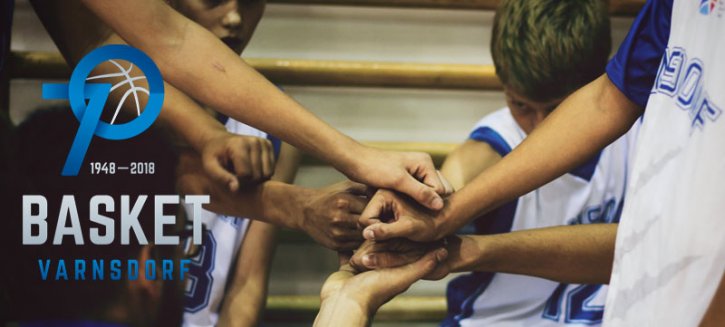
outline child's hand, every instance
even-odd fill
[[[386,151],[365,147],[362,150],[354,154],[357,167],[352,172],[342,169],[352,179],[374,187],[394,190],[406,194],[419,203],[432,210],[439,210],[443,208],[444,204],[441,194],[446,194],[446,188],[435,168],[430,155],[423,153]]]
[[[319,243],[324,246],[334,250],[349,250],[357,248],[362,242],[362,228],[359,224],[359,218],[368,201],[367,194],[367,186],[349,181],[345,181],[327,187],[317,191],[305,202],[302,219],[299,227]]]
[[[269,140],[257,137],[237,135],[225,132],[210,139],[205,145],[202,151],[201,156],[204,169],[212,179],[227,186],[230,191],[234,192],[239,189],[240,184],[257,183],[267,180],[273,175],[275,162],[273,146]]]
[[[405,238],[413,241],[422,242],[436,241],[447,235],[441,234],[440,227],[441,219],[436,218],[436,214],[399,194],[388,190],[379,190],[370,201],[360,217],[361,224],[367,226],[363,232],[364,238],[368,240],[380,241],[398,238]]]
[[[355,270],[347,263],[348,258],[341,254],[341,266],[339,271],[330,275],[323,285],[321,293],[322,307],[324,308],[331,303],[352,303],[358,306],[364,313],[371,316],[385,303],[397,295],[405,291],[415,282],[433,271],[447,256],[447,251],[443,248],[436,248],[423,255],[419,260],[399,267],[374,270],[356,274]]]
[[[430,250],[440,247],[443,242],[416,242],[401,238],[378,242],[367,240],[356,250],[350,261],[350,265],[358,271],[365,271],[380,268],[392,268],[397,267],[417,261]]]

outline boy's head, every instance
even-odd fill
[[[611,48],[611,37],[609,17],[605,0],[503,0],[496,11],[491,42],[491,50],[496,72],[503,84],[508,106],[519,125],[527,134],[568,95],[601,75],[604,71]]]
[[[171,0],[172,4],[179,12],[208,30],[218,37],[233,50],[240,55],[249,42],[263,14],[265,7],[265,0]]]

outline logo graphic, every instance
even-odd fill
[[[138,49],[125,45],[108,45],[96,49],[88,54],[78,63],[71,76],[69,83],[43,83],[42,88],[43,99],[65,99],[69,100],[73,113],[80,123],[78,130],[62,171],[62,176],[77,176],[92,138],[95,135],[110,140],[123,140],[131,138],[143,132],[151,126],[160,113],[164,97],[164,89],[162,76],[158,68],[148,56]],[[101,114],[111,91],[126,84],[130,87],[122,96],[110,123],[105,122],[100,120]],[[137,110],[137,118],[122,124],[114,124],[122,105],[131,94],[134,98]],[[92,70],[97,66],[107,60],[119,68],[120,72],[88,77]],[[114,85],[106,83],[87,83],[91,81],[121,77],[125,79]],[[141,110],[138,97],[139,92],[149,95],[145,108]],[[145,76],[130,77],[134,65],[138,66]],[[134,81],[146,79],[150,90],[135,85]],[[126,70],[114,59],[124,60],[132,63]]]
[[[704,15],[709,15],[714,9],[718,1],[719,0],[701,0],[700,3],[700,13]]]

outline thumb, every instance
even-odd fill
[[[439,248],[429,252],[417,261],[397,268],[391,268],[388,270],[391,274],[393,292],[400,293],[406,290],[411,284],[432,272],[448,255],[447,249]]]
[[[203,163],[203,167],[211,179],[226,186],[229,190],[233,192],[237,191],[239,184],[236,176],[230,172],[225,169],[222,165],[219,157],[212,155],[207,155],[205,154],[202,159]]]
[[[397,191],[401,192],[406,194],[422,205],[433,210],[439,210],[443,208],[444,204],[443,200],[439,194],[435,190],[435,189],[419,181],[409,174],[398,187]],[[440,183],[437,174],[433,172],[436,180]]]
[[[405,238],[409,239],[414,238],[418,231],[414,224],[409,220],[402,216],[400,219],[389,223],[375,223],[367,227],[363,231],[363,236],[366,240],[381,241],[396,238]]]

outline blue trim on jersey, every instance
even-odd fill
[[[273,146],[275,159],[279,159],[281,148],[281,144],[282,144],[281,140],[276,137],[269,134],[267,134],[267,139],[271,142]]]
[[[512,149],[509,145],[498,132],[489,127],[479,127],[472,132],[469,137],[471,139],[487,143],[502,157],[510,153]]]
[[[18,326],[21,327],[124,327],[127,325],[121,324],[108,322],[88,321],[49,321],[44,321],[20,322]]]
[[[571,174],[586,180],[586,181],[590,181],[595,171],[597,165],[601,156],[601,150],[591,159],[589,161],[569,172]]]
[[[216,119],[223,125],[227,125],[225,124],[229,121],[230,117],[226,115],[219,112],[216,113]]]
[[[441,327],[459,327],[461,320],[470,317],[473,313],[473,304],[478,297],[483,293],[490,283],[495,273],[485,272],[473,272],[473,273],[455,278],[448,285],[447,290],[448,314],[445,319],[441,322]]]
[[[441,326],[460,326],[460,321],[470,317],[474,311],[473,305],[478,298],[487,288],[496,273],[485,272],[475,272],[470,274],[456,278],[449,283],[447,289],[448,314],[441,324]],[[477,219],[474,223],[477,234],[497,234],[510,232],[512,227],[514,218],[518,204],[518,198]]]
[[[616,54],[609,62],[606,69],[608,76],[615,86],[632,101],[642,107],[646,107],[657,73],[669,39],[673,0],[648,0],[633,23],[628,34]]]

